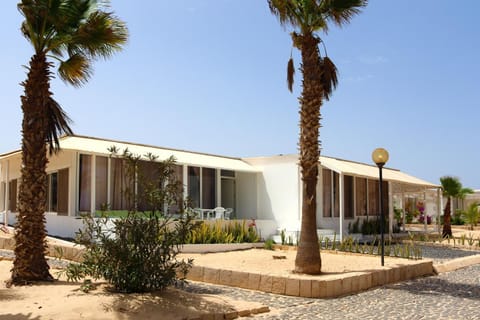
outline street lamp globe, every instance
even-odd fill
[[[373,162],[377,164],[377,166],[382,167],[386,164],[389,158],[389,154],[388,151],[383,148],[376,148],[372,153],[372,158]]]

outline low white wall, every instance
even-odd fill
[[[57,236],[67,238],[75,238],[75,234],[78,230],[83,228],[83,220],[78,217],[58,216],[56,215],[46,214],[46,225],[47,233],[51,236]],[[255,220],[258,231],[262,239],[267,239],[277,233],[278,224],[273,220]],[[16,213],[8,213],[8,224],[13,226],[16,222]],[[0,215],[0,224],[3,224],[4,219],[3,212]],[[252,221],[247,219],[246,219],[247,224]],[[216,220],[209,220],[209,222],[213,222]],[[113,228],[113,219],[111,225]],[[225,220],[223,221],[227,222],[230,220]]]
[[[83,223],[82,219],[75,217],[61,216],[46,214],[46,228],[48,235],[61,237],[68,238],[75,238],[75,233],[83,227]],[[16,224],[17,218],[16,213],[8,213],[8,224],[13,226]],[[3,225],[4,217],[3,211],[0,215],[0,221]]]

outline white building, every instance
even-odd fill
[[[47,230],[49,234],[70,237],[81,227],[80,212],[97,212],[103,204],[108,204],[112,210],[128,210],[121,194],[123,180],[121,160],[111,156],[110,148],[114,146],[121,152],[127,148],[133,154],[139,155],[154,154],[162,161],[173,155],[177,162],[177,176],[184,184],[184,196],[193,199],[193,207],[206,208],[223,207],[232,208],[236,219],[255,220],[262,237],[266,238],[283,229],[289,232],[298,232],[301,218],[302,188],[297,155],[286,155],[252,158],[235,158],[82,136],[68,136],[60,139],[62,151],[50,157],[48,167]],[[340,237],[348,233],[348,224],[358,218],[362,220],[380,214],[379,199],[378,168],[372,165],[321,156],[317,194],[317,229],[334,230]],[[427,213],[434,215],[440,214],[440,199],[437,192],[438,186],[406,174],[396,169],[383,168],[383,195],[384,211],[393,219],[393,205],[403,207],[406,197],[413,195],[428,200]],[[0,210],[11,225],[15,219],[18,183],[20,177],[21,151],[14,151],[0,156]],[[144,161],[144,169],[148,171],[148,161]],[[166,208],[173,212],[177,208]]]

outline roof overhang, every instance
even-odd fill
[[[360,177],[375,179],[379,179],[379,170],[377,166],[334,158],[320,156],[320,162],[322,166],[338,173]],[[382,178],[386,181],[392,182],[394,185],[395,192],[414,192],[428,189],[439,188],[440,186],[415,177],[402,172],[396,169],[388,168],[384,167],[382,171]]]
[[[110,147],[115,146],[121,154],[126,149],[134,155],[143,156],[150,154],[157,156],[159,160],[165,160],[172,156],[174,157],[177,163],[187,165],[212,168],[229,170],[247,172],[256,172],[260,171],[239,158],[226,157],[208,154],[153,146],[119,141],[102,139],[83,136],[65,136],[60,139],[60,145],[62,150],[69,150],[107,156],[111,154],[108,150]],[[8,158],[22,151],[15,151],[7,154],[0,155],[0,159]]]

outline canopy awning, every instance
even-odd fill
[[[321,156],[320,158],[320,162],[322,166],[338,173],[343,174],[374,179],[378,179],[379,177],[378,167],[373,165],[333,158]],[[411,191],[415,191],[419,188],[425,189],[434,188],[439,188],[440,186],[415,177],[402,172],[399,170],[384,167],[382,173],[383,179],[397,184],[401,184],[403,187],[396,186],[397,191],[402,191],[406,192]]]

